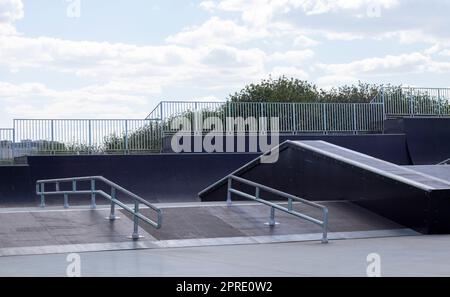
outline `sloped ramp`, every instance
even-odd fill
[[[339,200],[352,202],[374,212],[395,222],[423,233],[450,233],[450,182],[433,176],[400,166],[322,141],[288,141],[278,146],[279,157],[277,162],[271,164],[261,163],[261,156],[231,174],[313,201],[322,201]],[[226,196],[226,184],[227,176],[199,193],[200,198],[204,201],[224,200]],[[250,190],[242,185],[240,189],[245,192]],[[273,199],[277,198],[267,195],[266,199]]]

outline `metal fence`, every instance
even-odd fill
[[[161,137],[160,126],[155,121],[147,120],[125,120],[107,119],[103,120],[97,119],[20,119],[14,120],[14,156],[46,154],[107,154],[120,154],[154,152],[160,151],[161,145]]]
[[[6,129],[0,128],[0,163],[8,161],[12,159],[13,157],[13,151],[14,133],[14,129]]]
[[[385,117],[406,116],[450,116],[450,89],[416,88],[383,88],[371,103],[301,103],[218,102],[168,101],[161,102],[149,115],[145,120],[131,119],[16,119],[12,129],[0,129],[0,161],[9,160],[18,156],[42,154],[125,154],[158,152],[162,151],[164,138],[180,130],[179,119],[187,119],[192,131],[205,133],[213,129],[222,131],[245,132],[272,131],[270,118],[278,118],[278,132],[283,134],[322,133],[338,134],[375,133],[383,133]],[[256,125],[251,125],[250,118],[255,120]],[[266,118],[266,123],[260,120]]]
[[[375,133],[383,131],[383,122],[384,118],[383,103],[304,103],[260,103],[238,102],[194,102],[164,101],[159,104],[147,118],[164,123],[163,128],[164,133],[176,133],[179,129],[178,121],[181,117],[187,119],[190,123],[190,127],[196,131],[200,125],[202,131],[208,131],[209,124],[207,120],[214,116],[225,131],[246,132],[255,132],[263,130],[267,131],[271,130],[270,118],[278,117],[280,133]],[[253,117],[259,125],[251,127],[248,123],[244,125],[235,119],[248,119]],[[266,126],[262,127],[258,121],[262,118],[267,118]],[[233,124],[228,122],[229,118],[234,120]]]
[[[391,117],[412,116],[450,116],[450,88],[411,88],[403,87],[401,88],[383,88],[373,101],[379,103],[384,103],[386,115]]]

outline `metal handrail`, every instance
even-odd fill
[[[45,208],[45,195],[64,195],[64,208],[69,208],[68,196],[74,194],[91,194],[91,209],[96,209],[96,193],[111,201],[111,210],[109,220],[113,221],[117,219],[115,212],[115,205],[117,205],[129,213],[133,215],[133,219],[134,223],[133,230],[131,237],[133,240],[137,240],[141,237],[138,232],[139,219],[147,223],[157,229],[160,229],[162,224],[162,213],[161,209],[155,206],[139,196],[131,192],[111,181],[101,176],[92,176],[88,177],[62,178],[58,179],[38,180],[36,183],[36,194],[40,196],[41,202],[40,206]],[[140,204],[142,204],[153,210],[157,213],[157,220],[156,222],[144,216],[140,212]],[[117,192],[121,192],[134,199],[134,209],[125,204],[117,199]],[[96,190],[96,181],[100,181],[111,187],[111,193],[110,195],[101,190]],[[77,183],[82,181],[90,181],[90,190],[77,190]],[[60,184],[72,182],[72,190],[60,190]],[[56,191],[46,192],[45,187],[46,184],[53,184],[54,182]]]
[[[450,165],[450,158],[448,159],[447,159],[439,163],[438,165]]]
[[[321,226],[323,230],[322,237],[322,243],[327,243],[328,239],[327,235],[328,229],[328,208],[324,206],[298,197],[263,185],[255,182],[251,181],[232,175],[228,176],[227,197],[227,203],[230,207],[232,203],[231,194],[235,194],[242,197],[264,204],[271,207],[270,217],[268,225],[273,226],[276,224],[275,219],[275,209],[282,211]],[[293,201],[297,201],[315,208],[321,209],[323,213],[323,220],[321,221],[304,214],[298,212],[293,209]],[[264,200],[260,196],[261,190],[280,196],[284,198],[288,199],[288,208],[284,207],[272,202]],[[232,184],[233,180],[256,188],[255,196],[249,194],[232,188]]]

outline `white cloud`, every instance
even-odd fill
[[[23,9],[23,3],[19,0],[0,0],[0,24],[5,23],[12,23],[22,18],[24,14]]]
[[[216,9],[217,5],[216,5],[215,1],[209,0],[205,0],[207,1],[202,1],[199,6],[205,10],[212,12]]]
[[[337,86],[347,84],[354,84],[358,82],[358,78],[352,76],[340,75],[326,75],[321,77],[317,80],[317,84],[321,86],[322,88],[326,89],[330,89]]]
[[[199,26],[189,27],[185,28],[180,32],[172,36],[170,36],[165,40],[169,43],[188,45],[194,46],[198,45],[219,44],[236,44],[248,42],[252,40],[267,37],[269,33],[265,30],[259,30],[237,25],[236,23],[230,20],[224,20],[217,17],[213,17]]]
[[[319,64],[318,67],[328,73],[334,75],[354,76],[361,75],[389,75],[401,73],[409,74],[410,73],[418,73],[429,72],[442,73],[450,71],[450,63],[434,61],[431,56],[418,52],[413,53],[397,55],[388,55],[384,57],[376,57],[353,61],[349,63],[335,64]]]
[[[145,117],[149,105],[155,104],[159,97],[173,99],[182,96],[189,101],[193,93],[205,101],[224,100],[226,95],[238,90],[247,83],[256,82],[270,74],[274,76],[284,75],[314,80],[321,86],[334,86],[344,83],[353,83],[360,79],[372,80],[382,76],[388,79],[399,72],[407,84],[410,73],[430,73],[432,78],[450,72],[450,43],[446,29],[448,22],[442,2],[431,0],[424,5],[431,8],[422,17],[423,7],[415,9],[397,0],[207,0],[200,2],[200,7],[211,14],[206,21],[197,25],[185,24],[184,29],[151,45],[140,45],[95,41],[76,41],[46,36],[44,32],[39,32],[43,37],[32,38],[16,32],[13,24],[23,17],[23,6],[20,0],[0,0],[0,66],[6,75],[0,82],[0,103],[3,108],[0,121],[8,117]],[[342,49],[333,47],[336,40],[347,42],[349,46],[354,44],[360,58],[356,60],[351,53],[334,54]],[[368,19],[367,10],[375,3],[382,8],[382,18]],[[34,79],[32,75],[41,71],[43,75]],[[63,88],[57,79],[66,80]],[[402,54],[402,46],[409,49]],[[368,42],[354,42],[361,39]]]
[[[366,11],[374,6],[384,9],[391,9],[399,6],[399,0],[226,0],[214,1],[209,0],[201,2],[200,7],[210,11],[218,10],[241,13],[243,20],[256,26],[261,26],[266,24],[270,21],[277,15],[282,15],[295,10],[301,10],[307,15],[315,15],[327,13],[334,13],[342,11],[357,11],[360,17],[360,10]]]
[[[126,90],[118,91],[120,86],[117,86],[113,83],[109,85],[99,86],[92,86],[73,90],[61,91],[55,90],[48,87],[43,84],[35,83],[28,83],[16,84],[0,82],[0,101],[4,107],[4,111],[13,116],[19,118],[76,118],[81,116],[89,118],[124,118],[128,117],[135,118],[140,115],[142,117],[146,115],[142,108],[146,102],[145,98],[141,96],[128,94]]]
[[[281,64],[286,63],[292,65],[297,65],[301,64],[306,60],[313,58],[315,54],[313,50],[308,49],[306,50],[289,51],[283,52],[276,52],[272,54],[268,57],[270,62],[281,63]]]
[[[439,52],[439,55],[443,56],[447,56],[450,57],[450,49],[444,49],[446,50],[441,50],[443,51]]]
[[[269,74],[273,77],[279,77],[283,76],[296,78],[297,79],[306,80],[310,77],[308,73],[302,69],[297,67],[289,67],[276,66],[271,70]]]
[[[24,14],[23,8],[23,4],[21,0],[0,0],[0,35],[7,35],[16,34],[16,31],[13,25],[14,22],[23,18]]]

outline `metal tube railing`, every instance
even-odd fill
[[[14,129],[10,128],[0,128],[0,162],[13,160],[14,156]]]
[[[243,132],[257,132],[247,125],[240,125],[236,122],[232,123],[233,127],[229,127],[227,119],[246,119],[253,118],[257,120],[262,117],[279,119],[279,128],[281,133],[371,133],[383,131],[384,109],[384,104],[379,102],[369,103],[297,103],[275,102],[206,102],[172,101],[163,101],[146,119],[160,120],[166,133],[173,133],[178,132],[178,127],[171,127],[171,123],[183,116],[188,119],[192,129],[197,128],[206,117],[219,118],[223,128],[228,131]],[[261,127],[257,125],[256,129],[263,130],[268,127]]]
[[[232,194],[234,194],[266,205],[270,207],[270,216],[268,224],[273,227],[276,224],[275,219],[275,210],[279,210],[318,225],[322,227],[322,243],[327,243],[328,239],[327,235],[328,229],[328,208],[319,204],[295,196],[260,184],[255,182],[251,181],[232,175],[228,176],[227,195],[227,205],[231,207],[232,201]],[[309,206],[322,210],[323,218],[322,216],[322,221],[298,212],[293,209],[293,201],[297,201]],[[261,190],[288,199],[288,206],[287,208],[275,203],[262,199],[260,194]],[[252,195],[233,188],[233,180],[255,188],[255,196]]]
[[[141,237],[138,232],[139,219],[143,221],[157,229],[161,228],[162,220],[162,213],[161,209],[155,206],[139,196],[112,182],[101,176],[93,176],[89,177],[82,177],[39,180],[36,183],[36,194],[40,196],[41,202],[41,207],[45,207],[45,195],[64,195],[64,207],[69,208],[69,203],[68,199],[69,195],[82,194],[91,195],[91,209],[96,209],[96,194],[100,195],[111,202],[111,210],[109,220],[113,221],[118,218],[115,214],[115,205],[117,205],[129,213],[133,215],[133,232],[131,236],[132,240],[137,240]],[[155,221],[142,215],[140,212],[140,204],[144,205],[156,212],[157,216],[157,220]],[[132,198],[134,202],[134,208],[131,208],[117,199],[117,192],[120,192]],[[112,188],[111,189],[111,195],[109,195],[103,191],[97,189],[95,181],[101,182]],[[90,181],[90,190],[77,190],[77,182],[81,182],[84,181]],[[72,183],[72,190],[61,190],[60,183]],[[45,184],[55,184],[55,191],[45,191]]]
[[[384,87],[372,101],[374,103],[384,103],[385,115],[393,117],[397,117],[434,116],[450,116],[450,88],[433,88],[399,87]]]
[[[450,158],[448,159],[447,159],[439,163],[438,165],[450,165]]]

